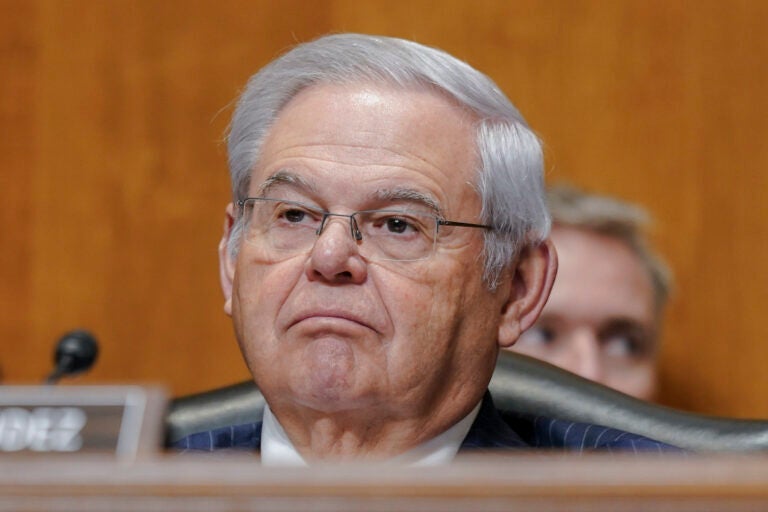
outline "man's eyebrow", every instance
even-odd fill
[[[440,208],[436,199],[432,196],[423,192],[414,189],[403,187],[394,187],[396,188],[382,189],[377,190],[370,195],[374,200],[381,201],[403,201],[417,203],[428,208],[437,214],[440,214]],[[278,171],[264,181],[259,187],[258,192],[259,196],[264,196],[274,187],[280,185],[287,185],[297,188],[316,193],[317,189],[316,184],[311,180],[287,170],[283,169]]]
[[[378,190],[372,194],[373,198],[380,201],[405,201],[417,203],[427,207],[439,215],[440,211],[440,207],[436,199],[432,196],[416,190],[407,188],[393,188],[391,189],[382,189]]]
[[[278,185],[283,184],[292,186],[314,192],[317,190],[315,184],[311,181],[305,178],[287,170],[279,170],[264,181],[259,187],[258,192],[259,196],[263,196],[272,188]]]

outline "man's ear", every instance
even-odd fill
[[[549,296],[557,271],[557,255],[553,243],[548,239],[538,246],[526,248],[520,255],[516,266],[512,271],[511,277],[512,281],[509,298],[503,311],[498,338],[499,345],[506,348],[512,346],[517,340],[522,332],[532,326],[540,314]]]
[[[225,300],[224,305],[224,310],[227,315],[231,316],[232,312],[232,292],[235,270],[235,260],[230,253],[229,248],[229,243],[235,221],[234,216],[234,206],[231,202],[226,208],[224,223],[224,232],[218,247],[221,285]]]

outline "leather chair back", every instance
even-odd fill
[[[541,361],[519,354],[504,351],[500,356],[489,387],[497,409],[514,411],[612,427],[638,434],[682,448],[695,451],[713,451],[746,452],[768,449],[768,421],[715,417],[680,411],[636,399]],[[192,433],[225,426],[261,421],[265,400],[253,382],[248,381],[214,390],[178,398],[172,401],[166,419],[166,442],[172,442]]]

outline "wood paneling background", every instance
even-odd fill
[[[80,1],[0,0],[0,363],[5,383],[37,382],[49,371],[53,343],[62,332],[80,325],[96,332],[103,350],[95,371],[76,382],[157,382],[176,394],[196,391],[246,378],[218,289],[216,250],[229,191],[221,137],[237,93],[249,75],[292,44],[332,31],[357,31],[406,37],[446,49],[494,77],[546,142],[549,180],[565,180],[645,204],[657,218],[656,241],[676,274],[677,288],[668,316],[662,355],[662,401],[675,406],[716,414],[768,417],[768,328],[765,319],[768,306],[768,207],[763,197],[768,188],[768,2],[663,0],[609,1],[346,0],[286,1]]]

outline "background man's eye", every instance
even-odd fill
[[[632,336],[625,334],[612,334],[603,340],[603,350],[606,355],[618,358],[629,358],[642,356],[644,352],[643,344]]]
[[[548,327],[535,325],[522,333],[517,343],[518,345],[523,344],[530,346],[541,346],[543,347],[551,344],[555,338],[555,334],[554,330]]]

